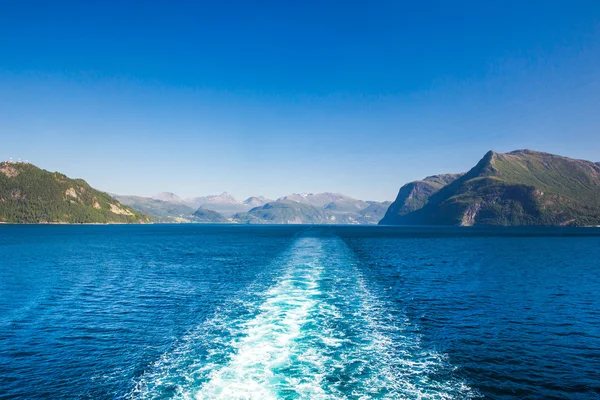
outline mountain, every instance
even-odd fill
[[[240,202],[233,197],[233,196],[226,192],[224,192],[219,195],[211,195],[204,197],[203,198],[203,204],[240,204]]]
[[[151,197],[151,199],[156,200],[158,200],[168,202],[182,202],[184,201],[180,197],[173,193],[169,192],[161,192],[156,195]]]
[[[471,225],[600,225],[600,165],[589,161],[577,160],[552,154],[527,150],[519,150],[504,154],[490,151],[470,171],[444,186],[429,196],[423,206],[405,214],[401,214],[402,204],[396,200],[380,223],[386,224]]]
[[[201,196],[183,199],[184,202],[191,206],[196,206],[198,207],[205,204],[242,204],[226,191],[218,195],[213,195]]]
[[[134,209],[155,217],[158,222],[177,223],[221,223],[228,222],[228,219],[216,211],[208,209],[203,206],[195,210],[188,206],[179,202],[179,200],[168,201],[158,200],[156,195],[151,198],[138,196],[116,195],[112,196],[122,203]]]
[[[369,203],[362,200],[358,200],[340,193],[335,193],[325,192],[316,194],[310,193],[297,194],[295,193],[280,198],[276,201],[292,201],[304,204],[310,205],[316,208],[325,210],[331,213],[356,213],[368,207]]]
[[[311,193],[306,193],[298,194],[296,193],[281,197],[276,201],[293,201],[301,203],[310,205],[318,208],[322,208],[332,203],[339,202],[352,201],[356,202],[357,200],[343,194],[337,193],[324,192],[315,194]]]
[[[113,197],[132,208],[156,217],[159,222],[224,222],[222,221],[213,221],[217,216],[207,217],[208,213],[200,213],[195,215],[195,211],[199,209],[215,211],[222,217],[226,216],[230,216],[236,213],[247,211],[256,206],[263,205],[270,200],[263,197],[251,197],[243,202],[238,201],[232,196],[225,192],[219,195],[213,195],[193,198],[189,199],[180,197],[172,193],[164,192],[151,197],[123,195],[114,194]]]
[[[2,162],[0,166],[0,221],[11,223],[147,223],[151,222],[149,217],[122,204],[108,194],[95,189],[82,179],[72,179],[58,172],[50,172],[39,168],[31,164]]]
[[[239,213],[234,215],[233,218],[236,222],[243,223],[258,223],[281,224],[320,224],[329,222],[328,218],[324,212],[311,205],[289,200],[278,200],[252,209],[246,213]]]
[[[184,200],[185,204],[196,209],[201,207],[205,209],[216,211],[226,216],[230,216],[236,213],[246,211],[252,208],[252,206],[239,201],[227,192],[224,192],[219,195],[212,195],[187,199]]]
[[[366,202],[361,200],[357,200],[346,196],[345,197],[336,199],[331,202],[326,204],[323,208],[326,210],[333,212],[343,212],[354,213],[367,208],[370,205]]]
[[[239,223],[300,224],[376,224],[384,215],[390,202],[368,202],[355,199],[339,193],[319,193],[317,194],[291,194],[252,209],[247,212],[237,213],[232,216],[232,221]]]
[[[262,206],[270,202],[275,201],[261,196],[252,196],[247,199],[243,202],[244,204],[245,205],[251,207],[251,208],[258,207]]]
[[[118,195],[112,195],[112,197],[118,200],[123,204],[131,208],[156,217],[159,222],[193,222],[193,217],[194,209],[184,204],[181,204],[178,200],[170,201],[166,201],[157,199],[157,195],[151,198],[138,196]]]
[[[118,200],[134,209],[153,215],[158,222],[180,222],[219,223],[224,222],[252,224],[286,224],[291,223],[322,224],[326,223],[345,224],[376,224],[384,215],[390,202],[383,203],[359,200],[339,193],[293,194],[273,200],[260,196],[250,197],[243,202],[239,201],[226,192],[216,195],[183,199],[171,193],[164,192],[151,198],[135,196],[112,195]]]
[[[360,224],[377,224],[384,216],[392,202],[389,201],[379,202],[370,201],[365,209],[360,210],[358,213],[360,216],[356,221]]]
[[[414,181],[404,185],[400,189],[396,199],[389,207],[385,217],[387,223],[387,219],[403,216],[423,207],[431,196],[445,186],[465,174],[442,174],[427,177],[422,180]]]
[[[204,223],[225,223],[229,222],[227,218],[215,211],[209,209],[205,209],[201,207],[193,213],[193,222]]]

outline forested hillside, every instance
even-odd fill
[[[31,164],[2,162],[0,166],[0,222],[13,223],[147,223],[151,222],[148,216],[123,205],[106,193],[94,189],[82,179],[71,179],[60,173],[43,170]]]

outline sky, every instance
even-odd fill
[[[595,1],[253,1],[54,1],[0,0],[0,159],[23,158],[45,169],[88,180],[93,187],[113,193],[149,196],[168,190],[184,197],[228,192],[241,199],[257,194],[273,198],[295,192],[341,192],[364,200],[393,200],[402,184],[434,174],[467,171],[489,150],[502,152],[527,148],[600,162],[600,2]]]

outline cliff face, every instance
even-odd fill
[[[52,173],[30,164],[20,163],[5,163],[0,163],[0,221],[11,223],[149,223],[150,219],[147,215],[135,211],[119,202],[106,193],[96,190],[80,179],[71,179],[64,175],[57,172]]]
[[[384,224],[468,225],[600,225],[600,165],[588,161],[572,159],[551,154],[526,150],[520,150],[505,154],[489,152],[468,172],[429,196],[423,206],[405,214],[388,215],[380,222]]]
[[[393,224],[397,219],[422,208],[428,201],[431,196],[450,183],[462,176],[462,174],[443,174],[428,177],[422,180],[411,182],[401,187],[396,199],[389,207],[384,217],[380,223],[383,224]]]

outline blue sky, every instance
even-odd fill
[[[293,192],[339,191],[362,199],[392,200],[403,183],[432,174],[464,171],[474,165],[488,149],[504,152],[525,147],[600,162],[600,2],[592,1],[321,2],[233,2],[183,1],[105,2],[0,0],[0,158],[21,157],[47,169],[83,178],[95,187],[114,193],[148,195],[167,190],[185,196],[229,192],[240,198],[260,194],[275,197]]]

